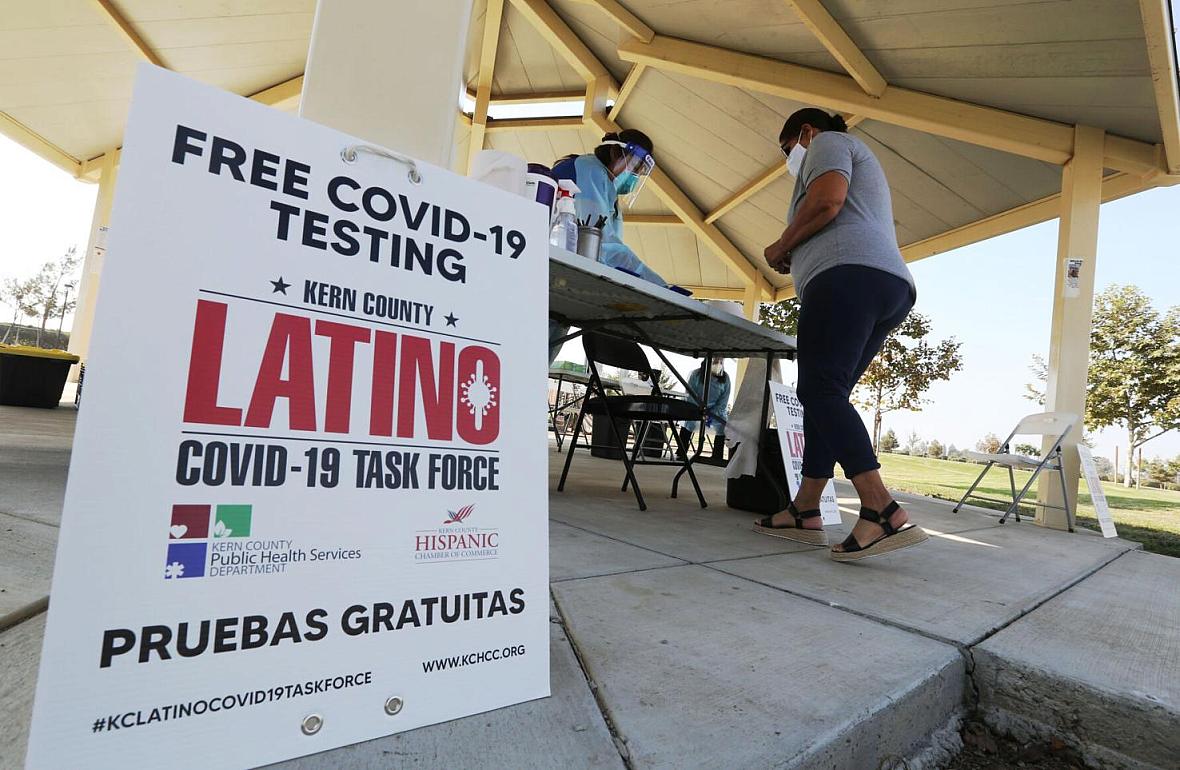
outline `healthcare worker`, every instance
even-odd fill
[[[598,261],[606,265],[623,269],[638,277],[663,287],[669,286],[666,281],[642,262],[639,258],[622,240],[623,210],[628,209],[638,197],[643,185],[655,166],[652,141],[645,133],[629,129],[607,134],[591,154],[567,156],[558,160],[551,170],[556,180],[571,179],[580,188],[574,199],[577,220],[595,224],[601,217],[605,218]],[[550,321],[550,364],[556,357],[561,345],[552,342],[568,333],[569,327]]]
[[[725,437],[725,425],[728,418],[728,407],[732,384],[721,359],[713,360],[710,370],[706,373],[706,361],[702,360],[701,365],[691,373],[688,382],[690,397],[697,405],[701,404],[705,388],[704,384],[707,376],[710,377],[708,388],[707,414],[705,418],[705,430],[714,432],[714,438],[711,462],[718,464],[723,464]],[[684,422],[681,431],[681,446],[686,447],[690,446],[691,437],[700,423],[695,421]],[[683,459],[685,452],[681,449],[677,454]]]

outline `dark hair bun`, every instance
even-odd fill
[[[836,113],[831,116],[828,130],[839,132],[847,132],[848,127],[844,117],[840,113]]]

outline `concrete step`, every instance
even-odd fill
[[[634,768],[683,768],[688,767],[857,769],[878,767],[885,757],[911,757],[960,713],[966,678],[964,657],[955,648],[701,566],[682,566],[555,583],[555,598],[583,664]]]
[[[974,648],[975,679],[985,720],[995,729],[1023,740],[1056,736],[1100,766],[1120,768],[1180,768],[1180,559],[1132,551]]]

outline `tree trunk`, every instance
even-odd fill
[[[874,411],[873,450],[875,454],[879,454],[879,447],[881,434],[882,416],[879,406]]]
[[[1125,473],[1122,485],[1126,488],[1130,488],[1132,484],[1134,447],[1135,433],[1133,429],[1129,429],[1128,434],[1128,449],[1126,455]]]
[[[1141,481],[1143,457],[1143,450],[1140,446],[1138,454],[1138,458],[1135,488],[1137,489],[1141,489]]]

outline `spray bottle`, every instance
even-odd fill
[[[572,179],[563,179],[558,182],[558,196],[555,206],[550,236],[550,244],[572,252],[576,251],[578,230],[574,202],[574,197],[580,190]]]

